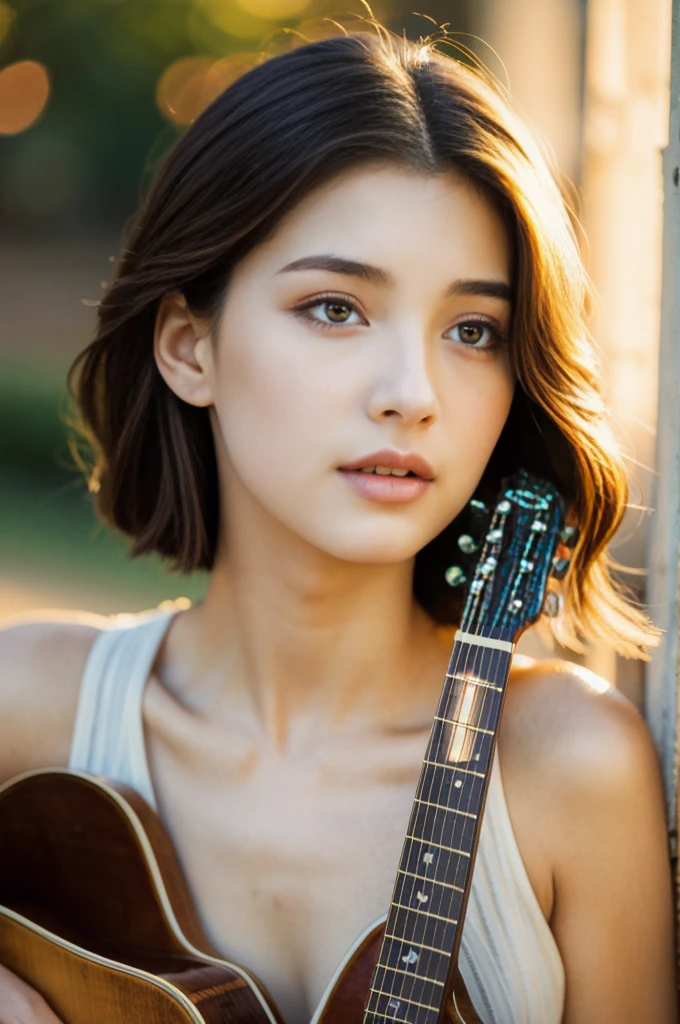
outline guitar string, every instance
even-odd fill
[[[474,676],[478,675],[478,658],[480,664],[482,659],[482,648],[477,645],[466,645],[464,649],[465,651],[464,664],[461,670],[460,661],[460,656],[451,673],[452,679],[452,683],[449,689],[449,701],[448,705],[441,709],[441,717],[446,720],[450,720],[456,688],[457,676],[463,675],[467,675],[471,669]],[[472,603],[471,607],[467,616],[464,613],[460,626],[465,628],[465,631],[469,631],[469,620],[473,618],[479,607],[479,594]],[[439,805],[445,772],[445,766],[442,764],[440,787],[436,803]],[[449,904],[446,916],[450,922],[452,920],[451,909],[455,897],[453,896],[449,899]],[[488,530],[488,533],[495,526],[498,512],[495,508]],[[453,725],[448,737],[449,747],[453,742],[455,731],[457,726]],[[426,975],[432,961],[432,953],[428,952],[426,967]],[[484,704],[488,695],[483,691],[482,694],[482,707],[480,715],[483,714]],[[474,632],[478,635],[481,631],[481,617]],[[470,786],[468,801],[466,809],[469,812],[472,790]],[[457,928],[462,927],[459,919],[454,927]],[[468,766],[475,762],[468,759]],[[455,773],[455,770],[452,765],[449,769]],[[417,1010],[417,1017],[420,1017],[420,1010]],[[472,665],[470,665],[470,655],[472,655]],[[421,1024],[417,1019],[413,1024]],[[436,820],[437,810],[435,810],[435,822]],[[433,755],[433,761],[438,759]],[[462,847],[464,843],[458,844]],[[490,586],[484,589],[488,590]],[[442,728],[439,732],[443,732]],[[427,1016],[428,1011],[425,1011]]]
[[[380,994],[387,996],[384,1014],[385,1018],[389,1019],[388,1012],[392,999],[397,998],[401,996],[404,1000],[409,1001],[404,989],[405,982],[407,979],[403,976],[399,976],[393,969],[389,992],[385,992],[382,987],[376,991],[377,998],[376,1005],[379,1001]],[[414,838],[410,833],[409,828],[409,834],[406,838],[401,858],[400,864],[407,863],[413,849]],[[438,703],[436,713],[438,717],[445,718],[446,704],[445,705],[446,687],[443,687]],[[457,674],[461,660],[468,657],[470,651],[469,647],[459,649],[456,657],[455,672]],[[422,795],[425,779],[426,771],[421,771],[415,793],[414,797],[414,801]],[[407,913],[414,911],[426,917],[430,920],[434,920],[431,915],[431,907],[426,911],[417,908],[409,907],[405,907]],[[430,748],[433,738],[431,729],[431,733],[426,750],[426,757],[428,752],[433,756],[433,752]],[[411,988],[409,992],[409,996],[413,996],[413,984],[416,979],[411,979]],[[399,981],[399,992],[395,994],[395,984]],[[379,1015],[376,1007],[375,1016]],[[402,889],[404,884],[402,879]],[[390,958],[386,956],[386,961]],[[417,1020],[412,1023],[417,1024]],[[420,1010],[416,1011],[419,1015]]]
[[[481,662],[481,649],[477,645],[465,644],[460,651],[452,674],[454,683],[441,695],[449,700],[439,708],[440,718],[444,720],[440,729],[438,750],[431,752],[432,760],[436,762],[443,746],[450,746],[453,742],[456,729],[466,727],[461,723],[451,723],[451,729],[446,733],[444,729],[444,722],[450,722],[454,701],[455,682],[457,676],[465,675],[472,671],[476,676],[478,658]],[[436,827],[439,812],[446,814],[441,797],[447,770],[455,772],[454,767],[439,761],[440,777],[438,793],[430,792],[430,798],[427,802],[433,809],[434,826]],[[419,973],[426,978],[431,978],[431,967],[434,956],[432,952],[428,950],[424,959],[424,966]],[[431,1012],[424,1006],[419,1006],[416,1011],[414,1024],[420,1024],[421,1014],[425,1016],[425,1024]],[[443,916],[450,922],[452,921],[451,909],[454,897],[449,900],[449,905],[442,915],[442,905],[437,906],[440,912],[437,916]],[[423,881],[438,884],[436,878],[427,878],[427,870],[424,874]],[[415,979],[411,985],[410,995],[413,994]],[[435,912],[431,909],[426,915],[432,920],[431,914]],[[436,875],[438,865],[434,864],[433,874]],[[468,800],[467,811],[469,812],[470,800]],[[439,925],[434,924],[435,931]],[[483,700],[487,695],[483,694]],[[459,846],[464,847],[463,842]]]
[[[491,678],[495,678],[501,659],[501,653],[499,649],[495,648],[491,648],[491,654],[489,658],[489,673]],[[493,759],[496,753],[498,728],[497,728],[491,744],[492,748],[489,756],[487,774],[488,779],[487,786],[487,796],[490,783],[490,774],[493,769]],[[477,704],[476,700],[474,710],[476,712],[479,705],[479,712],[476,722],[483,720],[487,699],[487,695],[483,692],[481,701]],[[537,509],[533,508],[531,511],[525,510],[520,505],[519,512],[519,517],[527,519],[536,514]],[[449,899],[447,915],[450,921],[452,917],[451,910],[456,897],[454,892]],[[501,608],[500,616],[496,616],[497,621],[506,617],[508,611],[511,611],[510,607],[506,607],[502,605]],[[491,588],[489,585],[486,589],[485,600],[483,603],[483,611],[486,611],[488,603],[488,598]],[[478,621],[478,627],[475,631],[476,635],[481,635],[483,623],[481,615]],[[469,810],[471,804],[472,786],[470,786],[467,807],[466,809]],[[473,604],[473,612],[479,607],[479,597]],[[480,658],[481,663],[483,660],[483,656],[484,648],[479,646]],[[481,820],[472,827],[481,830],[482,824]],[[527,542],[529,545],[531,541],[538,538],[530,534]],[[432,958],[431,952],[428,957],[428,961],[427,965],[429,968]],[[496,699],[502,701],[504,695],[502,692]],[[502,516],[502,525],[505,526],[506,516]],[[451,695],[453,699],[455,687],[451,687]],[[495,524],[493,521],[489,529],[489,533]],[[508,597],[506,585],[504,599]],[[513,588],[513,596],[516,590],[516,585]],[[506,673],[506,678],[509,673],[510,664],[508,666],[508,673]],[[459,926],[461,929],[461,938],[463,922]],[[521,516],[523,511],[527,513],[525,516]],[[493,695],[488,700],[494,700]],[[479,840],[479,833],[477,837],[477,843]],[[445,717],[451,717],[448,713]],[[421,1024],[417,1020],[415,1024]],[[497,518],[494,513],[493,519]],[[517,526],[522,525],[518,522]],[[510,659],[513,657],[511,652]],[[426,974],[430,973],[426,970]],[[489,584],[492,582],[489,579]],[[498,726],[501,724],[498,721]],[[455,1012],[458,1012],[457,1007]],[[420,1011],[417,1012],[419,1016]],[[477,674],[475,670],[475,675]],[[497,512],[496,508],[495,513]],[[507,686],[507,677],[506,684]]]
[[[476,663],[478,652],[476,646],[465,644],[464,666],[460,670],[457,665],[453,675],[452,684],[449,688],[449,699],[446,706],[442,710],[441,717],[449,722],[451,716],[456,686],[456,676],[465,675],[470,671],[476,674]],[[438,813],[442,810],[444,815],[443,822],[446,820],[441,797],[446,770],[455,771],[452,767],[440,762],[440,780],[439,789],[434,802],[434,822],[436,826]],[[444,728],[440,728],[440,749],[444,745],[450,747],[454,739],[455,730],[460,725],[452,723],[448,734],[444,734]],[[432,952],[428,950],[424,972],[425,977],[431,977],[431,965],[434,958]],[[450,923],[452,900],[450,900],[447,910],[444,915]],[[416,1010],[416,1019],[415,1024],[420,1024],[421,1009]],[[430,1011],[424,1010],[425,1024]],[[437,885],[436,878],[430,879],[425,878],[430,881]],[[442,743],[442,734],[447,736],[443,745]],[[433,760],[438,761],[437,755],[433,753]],[[434,870],[435,877],[437,872],[437,864]],[[439,913],[443,909],[439,904]],[[470,654],[473,658],[470,665]],[[459,843],[461,848],[465,844]]]
[[[494,680],[496,679],[498,666],[501,662],[501,651],[492,647],[489,659],[489,676]],[[491,748],[486,772],[487,780],[487,796],[491,781],[491,776],[493,769],[493,759],[495,752],[495,737],[491,737]],[[461,1024],[465,1024],[465,1020],[459,1010],[456,1002],[454,988],[452,985],[451,995],[455,1010]],[[483,720],[486,700],[486,693],[484,692],[479,713],[478,722]],[[481,838],[481,830],[484,821],[483,816],[475,823],[475,827],[478,831],[477,840],[477,845]],[[492,705],[494,700],[502,700],[503,694],[492,693],[489,697],[489,701]],[[462,939],[464,923],[464,919],[461,924],[459,950],[462,946]],[[470,785],[470,795],[468,799],[468,810],[471,803],[472,787]],[[469,888],[469,896],[471,896],[472,886],[472,880],[474,876],[474,864],[473,873]]]
[[[480,676],[480,667],[484,663],[485,651],[488,652],[488,673],[490,679],[494,679],[500,659],[500,651],[496,648],[486,648],[481,645],[474,645],[473,654],[472,679]],[[477,595],[470,609],[468,619],[478,615],[476,626],[472,629],[466,624],[464,628],[466,632],[471,632],[475,635],[482,636],[485,623],[484,619],[489,601],[493,577],[487,578],[487,585],[484,589],[484,600],[480,604],[481,594]],[[478,727],[480,722],[484,720],[487,702],[492,705],[495,696],[482,689],[480,694],[475,692],[468,724],[474,721]],[[488,532],[498,527],[498,518],[500,514],[501,526],[505,527],[506,515],[499,513],[497,506],[494,510]],[[492,737],[492,750],[484,773],[487,779],[487,792],[493,765],[493,743],[494,737]],[[455,891],[451,891],[446,912],[447,919],[452,920],[452,908],[457,898]],[[454,684],[451,688],[451,706],[446,718],[453,718],[456,713],[454,702],[457,687]],[[474,755],[479,753],[475,748],[483,745],[484,741],[475,739],[472,743],[473,758],[467,760],[468,765],[476,764],[480,766],[479,762],[475,762]],[[469,814],[474,782],[468,784],[468,796],[465,811]],[[464,923],[461,919],[461,915],[459,910],[456,927],[460,935],[459,948],[462,942],[462,931]],[[479,831],[483,822],[477,818],[473,827],[473,833],[477,831],[477,843],[479,840]],[[464,684],[461,694],[461,700],[465,699],[466,691]],[[451,733],[450,742],[453,743],[455,724]],[[467,686],[476,685],[468,682]],[[451,770],[455,773],[455,769],[452,765]],[[428,966],[432,959],[430,954]],[[469,889],[473,883],[471,878]],[[462,1024],[465,1024],[460,1014]],[[460,843],[461,848],[466,844]]]
[[[463,669],[456,668],[452,674],[453,678],[449,691],[449,701],[442,711],[442,718],[449,721],[453,712],[456,686],[459,676],[464,676],[471,670],[475,675],[477,671],[476,664],[479,648],[471,644],[465,644],[464,650],[465,654]],[[441,760],[437,755],[441,753],[442,747],[451,747],[454,740],[456,729],[462,725],[452,723],[447,735],[441,728],[440,743],[440,748],[437,754],[433,754],[433,761]],[[435,803],[434,820],[436,825],[438,810],[443,807],[441,803],[441,793],[447,766],[441,761],[441,777],[439,790]],[[428,953],[424,974],[431,977],[430,971],[433,958],[432,953]],[[443,915],[451,922],[451,900],[448,909]],[[417,1009],[415,1024],[420,1024],[420,1009]],[[425,1011],[425,1024],[429,1016],[430,1011]],[[456,844],[461,848],[465,845],[461,842]],[[443,821],[446,821],[445,810]],[[452,765],[450,770],[455,771]],[[443,910],[440,904],[439,911]],[[454,928],[459,927],[457,922]]]
[[[438,743],[436,749],[434,746],[428,751],[430,759],[434,762],[438,762],[438,754],[443,744],[442,740],[444,732],[444,724],[448,717],[447,713],[450,706],[450,701],[445,700],[453,688],[452,683],[448,687],[444,687],[441,696],[437,711],[440,724],[437,731],[433,731],[436,737],[438,734]],[[451,674],[454,678],[459,674],[468,670],[469,664],[469,657],[472,652],[474,657],[474,649],[467,645],[461,645],[454,666],[454,670]],[[437,808],[440,804],[441,792],[441,788],[443,784],[443,770],[440,782],[440,788],[435,800],[433,801],[434,792],[430,792],[430,799],[427,804],[434,807],[434,824],[436,827],[437,819]],[[428,977],[433,954],[430,951],[424,959],[424,963],[421,966],[421,973],[424,969],[423,977]],[[436,922],[436,918],[442,915],[431,916],[435,914],[432,908],[432,902],[428,900],[428,909],[425,916],[429,921],[434,922],[434,929],[435,933],[438,926]],[[413,995],[413,989],[416,981],[412,979],[408,997],[404,991],[406,978],[401,978],[401,993],[406,998]],[[416,1008],[414,1024],[420,1024],[421,1013],[421,1007]],[[423,882],[434,881],[434,879],[428,879],[426,870],[423,878]],[[422,1007],[426,1020],[429,1015],[430,1011],[424,1007]],[[413,847],[414,839],[410,839],[410,844],[409,855]],[[419,787],[420,794],[422,795],[423,789]],[[421,853],[424,844],[421,840]],[[462,661],[465,665],[460,665]]]
[[[405,978],[398,976],[394,969],[391,973],[389,992],[385,992],[381,987],[377,993],[376,1004],[376,1016],[378,1016],[377,1005],[382,994],[386,996],[386,1005],[382,1015],[388,1020],[392,1001],[400,996],[405,1000],[408,998],[404,990],[404,986]],[[408,833],[403,846],[399,867],[408,863],[413,847],[414,839],[412,833],[414,831],[411,827],[411,817],[410,815]],[[415,807],[415,801],[422,795],[426,771],[426,766],[422,765],[414,796],[414,802],[413,806]],[[444,686],[440,695],[435,713],[436,716],[444,717],[444,710],[443,703],[446,691],[446,686]],[[431,731],[426,749],[425,756],[432,755],[430,748],[433,740],[434,727]],[[403,890],[405,876],[401,876],[401,889]],[[399,992],[395,993],[395,985],[399,980]],[[408,996],[413,995],[413,982]],[[394,896],[399,887],[395,884],[393,895]],[[430,912],[429,908],[425,915],[430,919]],[[457,657],[460,661],[461,652],[459,649]],[[388,939],[384,939],[385,942],[394,942],[394,940]],[[385,967],[389,959],[389,954],[385,958],[386,962]],[[409,913],[411,908],[406,907],[406,912]],[[399,880],[399,872],[396,880]],[[400,908],[403,906],[400,900]],[[411,901],[414,899],[412,894]],[[423,913],[422,908],[419,912]],[[389,922],[389,913],[387,919]],[[417,908],[413,908],[417,912]],[[415,883],[412,887],[414,889]],[[402,950],[404,945],[402,943]]]
[[[489,668],[492,679],[494,678],[500,659],[500,653],[497,648],[491,648],[491,653],[489,657]],[[474,644],[473,655],[473,663],[474,675],[477,674],[476,666],[477,662],[477,653],[479,657],[480,664],[483,659],[484,648]],[[477,722],[483,720],[487,695],[483,690],[482,692],[478,716],[476,718]],[[493,759],[495,752],[497,737],[497,729],[496,734],[492,742],[493,751],[489,755],[487,777],[493,769]],[[382,989],[378,994],[389,995],[387,1008],[389,1008],[389,1004],[394,995],[395,980],[397,976],[395,971],[393,971],[393,978],[389,993],[385,993]],[[440,808],[439,799],[441,796],[441,792],[443,785],[444,772],[442,770],[442,780],[440,783],[440,787],[437,800],[435,806],[435,821],[437,812]],[[408,863],[408,856],[412,849],[413,837],[409,837],[409,849],[406,857],[402,856],[402,862],[405,861]],[[451,921],[451,908],[456,897],[452,895],[449,900],[449,905],[447,917]],[[432,956],[432,951],[428,950],[426,969],[426,976],[429,972],[427,970],[431,964]],[[454,676],[458,674],[460,670],[459,663],[461,659],[459,654],[458,659],[454,667],[454,672],[450,674]],[[468,659],[470,651],[468,647],[466,654],[466,662],[462,671],[466,673],[469,668]],[[472,796],[472,786],[470,786],[470,794],[468,798],[467,809],[468,813],[471,804]],[[406,975],[403,975],[399,978],[400,982],[400,989],[403,989]],[[416,979],[412,979],[411,989],[409,994],[413,995],[413,989]],[[478,698],[475,702],[474,712],[477,712],[478,702]],[[481,821],[472,828],[481,829]],[[422,793],[422,787],[419,782],[417,792]],[[431,918],[431,913],[429,909],[424,916]],[[451,697],[453,698],[455,687],[451,686]],[[419,1005],[417,1012],[418,1017],[420,1016],[421,1006]],[[426,1015],[430,1012],[423,1006],[422,1007]],[[481,634],[481,627],[476,630],[477,635]],[[441,717],[448,719],[448,715],[442,713]],[[426,873],[422,881],[428,881]],[[487,794],[490,781],[490,777],[487,783]],[[436,879],[428,879],[436,884]],[[450,701],[449,710],[452,705],[454,701]],[[478,606],[478,599],[473,603]],[[406,998],[404,992],[400,991],[401,994]],[[461,723],[454,723],[454,732],[455,726]],[[453,730],[450,738],[453,739]],[[494,700],[492,696],[487,699]],[[444,768],[447,767],[443,765],[440,767]],[[418,962],[420,966],[420,956]],[[419,1020],[414,1023],[419,1024]],[[502,693],[499,699],[502,699]],[[459,1012],[456,1006],[456,1012]],[[450,769],[455,772],[455,769]],[[478,836],[477,841],[480,841]],[[384,1014],[387,1018],[387,1013]],[[422,839],[420,841],[422,846]],[[505,516],[502,518],[505,520]],[[482,625],[480,621],[480,627]],[[488,590],[489,588],[484,588]]]
[[[465,730],[472,721],[480,722],[483,718],[487,702],[492,703],[493,697],[482,688],[481,693],[473,690],[474,698],[467,724],[456,720],[451,731],[449,745],[453,743],[456,730],[459,726]],[[472,648],[473,654],[470,678],[479,678],[486,651],[490,661],[489,669],[493,672],[493,664],[495,656],[495,648],[487,648],[475,644]],[[482,768],[481,757],[476,758],[480,751],[476,748],[482,745],[484,741],[473,736],[470,746],[472,756],[467,759],[468,766],[476,765],[476,769]],[[461,701],[465,699],[466,692],[464,683],[457,708],[454,703],[455,697],[455,687],[452,687],[450,706],[446,717],[452,719],[459,713]],[[450,922],[454,917],[452,909],[458,897],[455,891],[451,892],[445,914]],[[467,802],[463,814],[469,814],[472,801],[472,784],[468,784]],[[456,915],[456,927],[462,939],[463,922],[459,911]],[[483,635],[483,623],[479,622],[472,632],[479,637]],[[455,774],[456,768],[452,764],[450,770]],[[472,827],[474,831],[478,826],[477,820]],[[459,846],[463,849],[466,844],[460,841]],[[470,675],[467,668],[463,675]],[[464,742],[471,742],[465,738]],[[475,684],[468,683],[467,686]]]
[[[460,674],[464,675],[468,673],[471,667],[474,676],[478,675],[478,663],[481,664],[484,656],[484,648],[480,645],[466,645],[464,657],[465,663],[462,667],[462,672],[460,664],[462,652],[459,652],[458,659],[451,674],[454,677]],[[447,706],[442,707],[440,702],[441,719],[449,720],[449,713],[453,706],[453,698],[456,686],[452,685],[450,689],[450,700]],[[435,822],[437,812],[441,807],[440,801],[442,788],[444,783],[444,769],[449,766],[441,765],[442,773],[439,790],[435,804]],[[483,718],[486,702],[493,699],[482,690],[481,699],[481,705],[478,720]],[[451,908],[455,899],[455,894],[449,900],[448,910],[446,915],[449,921],[452,921]],[[426,968],[425,973],[427,976],[432,959],[432,952],[428,951],[426,959]],[[495,670],[494,661],[498,656],[494,655],[495,649],[491,647],[490,668]],[[466,728],[460,723],[455,723],[449,737],[449,744],[453,742],[453,737],[456,726]],[[390,999],[388,999],[388,1005],[394,993],[394,989],[396,973],[395,971],[390,988]],[[469,618],[478,609],[479,601],[479,597],[473,603]],[[469,814],[472,796],[472,788],[470,785],[468,800],[466,810]],[[401,976],[399,979],[401,983],[400,987],[402,996],[406,997],[403,991],[405,980],[405,976]],[[416,1012],[417,1018],[414,1024],[420,1024],[419,1018],[421,1011],[420,1006]],[[480,621],[475,631],[475,635],[480,635],[482,623]],[[413,995],[413,988],[415,983],[415,979],[413,979],[409,995]],[[432,881],[437,884],[435,879],[427,879],[427,875],[425,875],[424,881]],[[423,1007],[426,1017],[430,1011]],[[422,792],[422,787],[419,785],[417,792]],[[472,665],[468,662],[472,653]],[[425,916],[430,917],[430,911],[428,910]],[[477,711],[477,697],[474,710]],[[489,772],[491,769],[491,759],[489,762]],[[451,765],[450,770],[455,772],[455,769]],[[413,838],[408,841],[413,844]],[[459,927],[458,921],[454,927]],[[493,528],[494,522],[492,524],[489,529]],[[466,632],[470,628],[466,626]],[[468,761],[469,764],[474,762]],[[418,962],[420,965],[420,957]]]
[[[552,504],[552,508],[535,505],[525,508],[520,505],[517,525],[519,534],[521,535],[522,519],[526,520],[539,518],[545,525],[546,529],[542,531],[531,531],[525,543],[521,558],[528,558],[528,551],[530,550],[532,541],[536,543],[536,550],[533,555],[536,561],[541,557],[545,557],[546,551],[553,545],[544,545],[541,551],[543,540],[554,534],[559,525],[560,516],[559,511],[555,504]],[[516,579],[509,579],[505,589],[504,601],[500,609],[500,615],[495,616],[498,625],[506,617],[508,612],[512,615],[511,599],[517,596],[520,581]],[[493,738],[492,749],[489,761],[489,774],[493,769],[493,757],[497,755],[497,744],[499,728],[497,728]],[[501,654],[500,649],[494,661],[494,656],[490,660],[490,670],[492,678],[496,675],[498,665],[501,661]],[[511,651],[503,690],[498,697],[502,704],[507,686],[513,653]],[[526,573],[524,581],[524,590],[528,591],[529,582],[532,578],[532,570]],[[460,1018],[461,1024],[465,1024],[455,1001],[454,995],[454,1005],[456,1012]],[[541,512],[546,512],[545,519],[541,516]],[[482,702],[481,714],[484,709],[484,703]],[[483,819],[478,825],[481,830]],[[511,593],[507,594],[511,584]],[[451,906],[454,897],[449,901]],[[519,553],[519,544],[516,549]],[[498,725],[500,728],[500,716]]]
[[[475,698],[471,709],[475,722],[480,722],[483,718],[487,701],[491,702],[493,698],[483,689],[481,694],[475,693]],[[478,677],[484,660],[484,654],[485,648],[476,644],[473,648],[472,678]],[[475,760],[476,747],[484,742],[483,740],[473,739],[470,749],[474,755],[466,761],[469,766],[476,764],[479,769],[479,762]],[[453,917],[452,909],[457,898],[455,890],[449,898],[445,915],[450,921]],[[452,719],[458,710],[454,705],[456,686],[451,688],[451,706],[446,717]],[[469,784],[465,812],[469,814],[472,798],[473,784]],[[459,911],[457,915],[457,923],[455,927],[459,930],[462,939],[463,922]],[[495,655],[495,649],[486,648],[490,653],[490,671],[493,671],[493,663]],[[482,635],[482,625],[480,621],[474,631],[474,635]],[[456,729],[460,723],[456,723],[451,730],[450,743],[453,742]],[[461,698],[465,700],[465,688],[461,692]],[[481,823],[476,822],[473,826],[473,831],[478,827]],[[456,768],[452,765],[450,770],[455,774]],[[467,844],[461,843],[457,844],[462,848]],[[429,966],[432,959],[430,955]],[[465,730],[467,725],[462,725]],[[468,674],[466,670],[463,674]]]
[[[531,546],[531,542],[535,541],[537,550],[533,553],[537,561],[540,554],[544,558],[546,549],[540,550],[543,534],[550,535],[548,531],[552,527],[552,534],[559,523],[559,514],[557,508],[552,507],[552,515],[548,508],[541,509],[537,505],[527,509],[519,508],[519,517],[527,520],[538,516],[542,522],[541,511],[545,511],[548,522],[544,523],[547,529],[538,536],[538,531],[532,531],[525,543],[525,548],[521,557],[528,557],[527,552]],[[517,595],[519,581],[515,580],[508,580],[508,584],[505,589],[505,604],[501,606],[501,615],[496,617],[497,621],[504,618],[509,611],[512,615],[510,600]],[[499,711],[499,719],[492,746],[493,747],[489,761],[489,772],[493,771],[493,757],[497,756],[498,742],[498,735],[500,724],[500,708]],[[508,683],[513,653],[511,651],[503,688],[503,692],[499,694],[498,699],[502,704]],[[496,666],[492,657],[490,666],[492,678],[496,676],[498,665],[502,659],[500,650],[496,659]],[[455,1001],[455,995],[452,991],[455,1010],[460,1018],[461,1024],[465,1024]],[[526,590],[531,577],[531,572],[527,572],[524,582]],[[512,582],[512,590],[509,596],[507,592]],[[483,824],[483,818],[479,825],[480,831]],[[518,521],[518,527],[524,524]],[[521,516],[524,510],[525,515]]]

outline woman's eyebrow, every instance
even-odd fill
[[[394,283],[392,275],[383,269],[369,264],[329,254],[320,254],[302,257],[287,264],[279,270],[277,274],[298,270],[319,269],[356,277],[371,284],[384,287]],[[458,279],[450,284],[445,292],[445,296],[470,295],[481,295],[511,301],[512,293],[510,285],[504,281],[473,279]]]

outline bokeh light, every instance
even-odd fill
[[[219,59],[207,56],[191,56],[178,59],[167,68],[157,86],[156,97],[159,108],[163,114],[177,125],[188,126],[237,78],[254,64],[259,56],[255,53],[235,53]]]
[[[196,4],[207,16],[215,27],[227,35],[239,39],[259,39],[267,32],[271,30],[272,20],[245,10],[243,6],[228,0],[196,0]]]
[[[206,56],[189,56],[175,61],[166,70],[159,81],[156,92],[157,103],[162,113],[178,125],[188,125],[200,114],[205,105],[202,93],[203,86],[214,59]]]
[[[24,131],[36,122],[45,108],[50,93],[50,80],[46,69],[42,64],[31,60],[23,60],[0,69],[0,134],[11,135]]]
[[[16,16],[15,12],[4,0],[0,0],[0,44],[2,44],[8,36]]]
[[[241,7],[249,13],[258,17],[276,20],[299,16],[309,7],[309,0],[237,0]]]

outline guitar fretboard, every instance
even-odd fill
[[[364,1016],[364,1024],[398,1021],[410,1024],[437,1024],[456,964],[503,699],[514,646],[514,633],[508,629],[483,627],[474,635],[458,632],[423,763],[384,932],[384,937]]]

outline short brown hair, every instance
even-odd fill
[[[356,31],[314,41],[263,60],[241,75],[196,119],[167,157],[133,222],[114,279],[99,306],[96,336],[69,367],[68,387],[78,415],[77,427],[92,447],[93,459],[85,469],[100,519],[133,538],[132,557],[155,551],[171,560],[174,572],[212,569],[218,538],[218,471],[208,410],[183,403],[163,381],[153,355],[154,325],[159,302],[167,292],[181,291],[193,313],[217,326],[234,265],[273,233],[284,215],[310,191],[353,167],[378,161],[432,175],[452,170],[484,191],[507,223],[514,253],[511,353],[518,383],[509,416],[479,486],[494,496],[502,477],[523,466],[555,482],[581,535],[564,585],[564,609],[549,625],[558,640],[579,651],[579,637],[603,638],[624,655],[646,658],[659,633],[612,575],[607,546],[623,516],[629,492],[622,457],[609,426],[598,384],[598,370],[583,320],[588,286],[570,213],[547,159],[492,77],[438,50],[430,38],[413,43],[378,26],[378,32]],[[443,579],[462,523],[459,516],[415,557],[414,597],[439,623],[457,623],[460,600]]]

